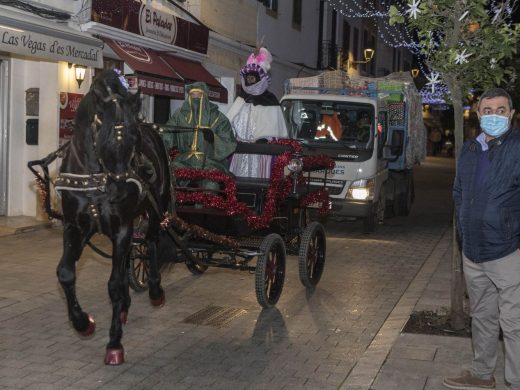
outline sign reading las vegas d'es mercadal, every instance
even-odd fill
[[[0,51],[4,51],[29,56],[56,61],[61,61],[95,67],[102,67],[103,63],[102,52],[102,48],[47,35],[35,32],[12,28],[8,26],[0,25]]]

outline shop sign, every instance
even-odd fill
[[[140,34],[146,37],[169,44],[173,45],[175,41],[177,30],[177,26],[176,19],[174,15],[161,12],[143,3],[140,10],[139,23]]]
[[[60,113],[59,117],[60,121],[59,132],[59,145],[62,145],[68,140],[72,137],[74,125],[74,119],[78,108],[81,101],[84,96],[83,94],[70,93],[66,92],[60,92],[59,96],[60,104]]]
[[[137,79],[136,82],[133,80],[128,83],[132,86],[133,90],[136,83],[138,87],[142,93],[152,95],[159,95],[168,96],[179,99],[184,99],[184,85],[178,81],[161,79],[141,74],[136,74]],[[126,78],[129,79],[131,76]]]
[[[9,52],[29,56],[47,59],[54,61],[61,61],[99,68],[103,67],[102,52],[102,48],[67,40],[38,33],[0,25],[0,51]]]
[[[176,16],[172,13],[164,12],[143,3],[152,3],[132,0],[91,0],[91,21],[132,33],[148,37],[156,40],[192,51],[205,54],[207,53],[209,37],[209,29],[202,25],[197,24]]]

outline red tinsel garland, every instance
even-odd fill
[[[267,192],[262,215],[257,214],[248,208],[246,204],[237,200],[236,195],[236,184],[234,178],[221,171],[215,169],[209,170],[200,170],[188,168],[179,168],[175,170],[176,178],[182,180],[200,180],[205,179],[224,184],[224,196],[201,191],[197,192],[176,189],[176,200],[177,204],[198,203],[210,208],[214,208],[225,211],[227,215],[243,214],[251,229],[256,230],[268,227],[275,215],[277,202],[286,198],[292,187],[292,180],[285,176],[284,170],[294,154],[302,152],[302,146],[296,140],[271,140],[270,144],[289,145],[292,150],[283,153],[277,157],[271,172],[270,182]],[[326,156],[306,156],[302,158],[304,170],[329,169],[334,168],[334,161]],[[329,211],[330,203],[327,191],[319,190],[308,194],[301,200],[303,206],[321,201],[320,214]],[[298,183],[304,183],[306,179],[300,174]]]
[[[330,209],[331,205],[331,200],[330,202],[329,194],[327,190],[319,190],[306,194],[300,201],[300,207],[304,208],[311,204],[318,203],[322,203],[318,210],[320,215],[324,215],[328,213]]]
[[[198,238],[204,239],[236,250],[240,249],[238,241],[231,239],[231,238],[213,233],[197,225],[189,224],[182,219],[174,215],[168,213],[164,213],[163,219],[160,223],[161,227],[163,230],[167,228],[173,224],[179,229],[185,231],[189,231]]]

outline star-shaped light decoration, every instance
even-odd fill
[[[462,52],[457,54],[455,60],[455,64],[461,64],[466,63],[469,61],[466,59],[472,55],[472,53],[466,53],[466,49],[462,49],[464,50]]]
[[[431,86],[431,93],[433,94],[435,91],[435,85],[439,83],[440,83],[439,76],[440,78],[440,74],[437,72],[431,72],[429,76],[427,75],[426,77],[428,81],[426,84]]]
[[[408,4],[409,9],[404,12],[407,14],[408,14],[415,19],[417,18],[417,14],[421,13],[421,11],[419,9],[420,0],[412,0],[412,2]]]
[[[495,69],[497,66],[497,62],[496,58],[491,58],[490,61],[490,67],[491,69]]]

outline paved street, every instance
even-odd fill
[[[363,235],[361,222],[331,222],[327,224],[327,262],[322,280],[314,292],[307,292],[299,281],[296,257],[289,257],[283,294],[275,309],[262,311],[256,300],[253,274],[212,268],[200,277],[193,276],[184,265],[177,264],[162,275],[167,304],[159,309],[150,306],[147,294],[132,293],[132,304],[123,339],[127,363],[117,367],[105,367],[103,360],[111,313],[106,285],[110,270],[109,262],[87,248],[78,266],[77,291],[81,306],[96,318],[96,334],[87,340],[79,337],[68,323],[64,297],[55,275],[55,269],[61,253],[61,233],[59,228],[39,230],[0,238],[0,389],[264,389],[361,389],[373,382],[403,324],[414,306],[425,283],[446,251],[451,220],[451,187],[454,169],[452,159],[430,158],[416,171],[416,201],[410,216],[389,219],[375,234]],[[222,326],[197,325],[184,322],[185,318],[210,306],[236,309],[236,317]],[[383,376],[373,383],[376,389],[386,389]],[[103,237],[95,241],[107,248]]]

